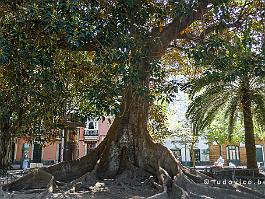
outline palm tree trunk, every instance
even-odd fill
[[[251,101],[250,96],[248,91],[249,83],[247,80],[246,85],[242,92],[241,102],[243,111],[244,124],[245,134],[245,143],[247,159],[247,168],[250,169],[257,169],[256,154],[255,140],[254,131],[253,119],[251,108]]]

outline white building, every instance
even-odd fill
[[[167,116],[169,117],[170,130],[179,132],[165,140],[165,146],[173,151],[177,158],[184,164],[191,165],[192,160],[191,159],[191,144],[192,140],[191,125],[186,116],[186,112],[188,105],[188,98],[183,91],[179,91],[174,101],[169,107],[171,115]],[[209,164],[209,147],[206,140],[200,137],[199,137],[194,147],[196,165],[202,165]]]
[[[183,141],[184,140],[176,136],[171,136],[173,137],[168,138],[165,143],[164,145],[171,150],[172,150],[175,155],[182,163],[187,165],[191,165],[192,160],[191,159],[191,149],[190,151],[191,146],[191,142],[189,142],[186,140],[187,142]],[[207,143],[207,140],[204,139],[199,137],[194,147],[195,157],[196,165],[205,165],[209,164],[209,147]]]

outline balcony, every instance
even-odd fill
[[[88,129],[84,131],[84,141],[98,141],[99,135],[98,130],[92,130]]]

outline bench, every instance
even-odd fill
[[[213,177],[219,180],[229,179],[232,180],[252,180],[256,181],[259,180],[264,181],[265,179],[265,177],[264,176],[259,174],[259,170],[257,169],[250,169],[232,168],[225,168],[223,169],[213,170]]]
[[[5,184],[6,178],[4,178],[0,177],[0,184]]]

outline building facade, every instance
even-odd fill
[[[209,145],[209,157],[211,162],[213,162],[217,160],[221,155],[225,161],[224,165],[228,166],[230,162],[237,166],[245,166],[247,162],[246,151],[245,145],[241,143],[237,144],[228,144],[218,145],[214,143]],[[265,161],[265,155],[264,151],[265,145],[265,141],[258,140],[257,142],[256,140],[256,150],[257,164],[260,168],[260,166],[264,166]]]
[[[203,166],[207,165],[210,166],[214,164],[221,155],[224,160],[224,166],[229,166],[229,162],[237,166],[246,166],[247,164],[246,149],[244,143],[232,144],[226,143],[228,144],[219,145],[215,143],[209,143],[203,138],[199,137],[197,142],[194,148],[195,158],[195,162],[196,166]],[[191,143],[187,142],[184,142],[177,137],[171,137],[166,140],[164,145],[172,151],[178,160],[179,159],[183,165],[191,166],[192,164]],[[258,167],[265,166],[265,141],[257,140],[256,143],[256,151],[257,163]]]
[[[82,157],[90,153],[90,151],[97,147],[103,140],[106,136],[109,128],[111,124],[110,124],[108,120],[98,120],[100,121],[95,120],[88,120],[85,128],[70,128],[62,130],[62,135],[57,139],[52,142],[47,143],[43,146],[37,143],[31,144],[27,143],[26,139],[22,138],[18,138],[15,143],[14,152],[14,158],[13,162],[16,164],[22,165],[23,160],[28,159],[30,163],[41,163],[45,165],[49,165],[57,163],[66,159],[65,155],[67,152],[66,142],[67,136],[67,132],[70,136],[74,135],[74,139],[76,140],[76,148],[75,146],[76,154],[72,159],[77,159]]]
[[[187,142],[184,142],[179,138],[175,136],[171,136],[173,137],[168,138],[165,143],[164,145],[172,151],[177,159],[181,161],[183,165],[190,166],[192,165],[192,160],[191,147],[191,143]],[[210,163],[209,150],[209,145],[207,144],[207,140],[203,139],[204,138],[199,137],[194,147],[194,154],[195,162],[197,166],[208,165],[212,163]]]

